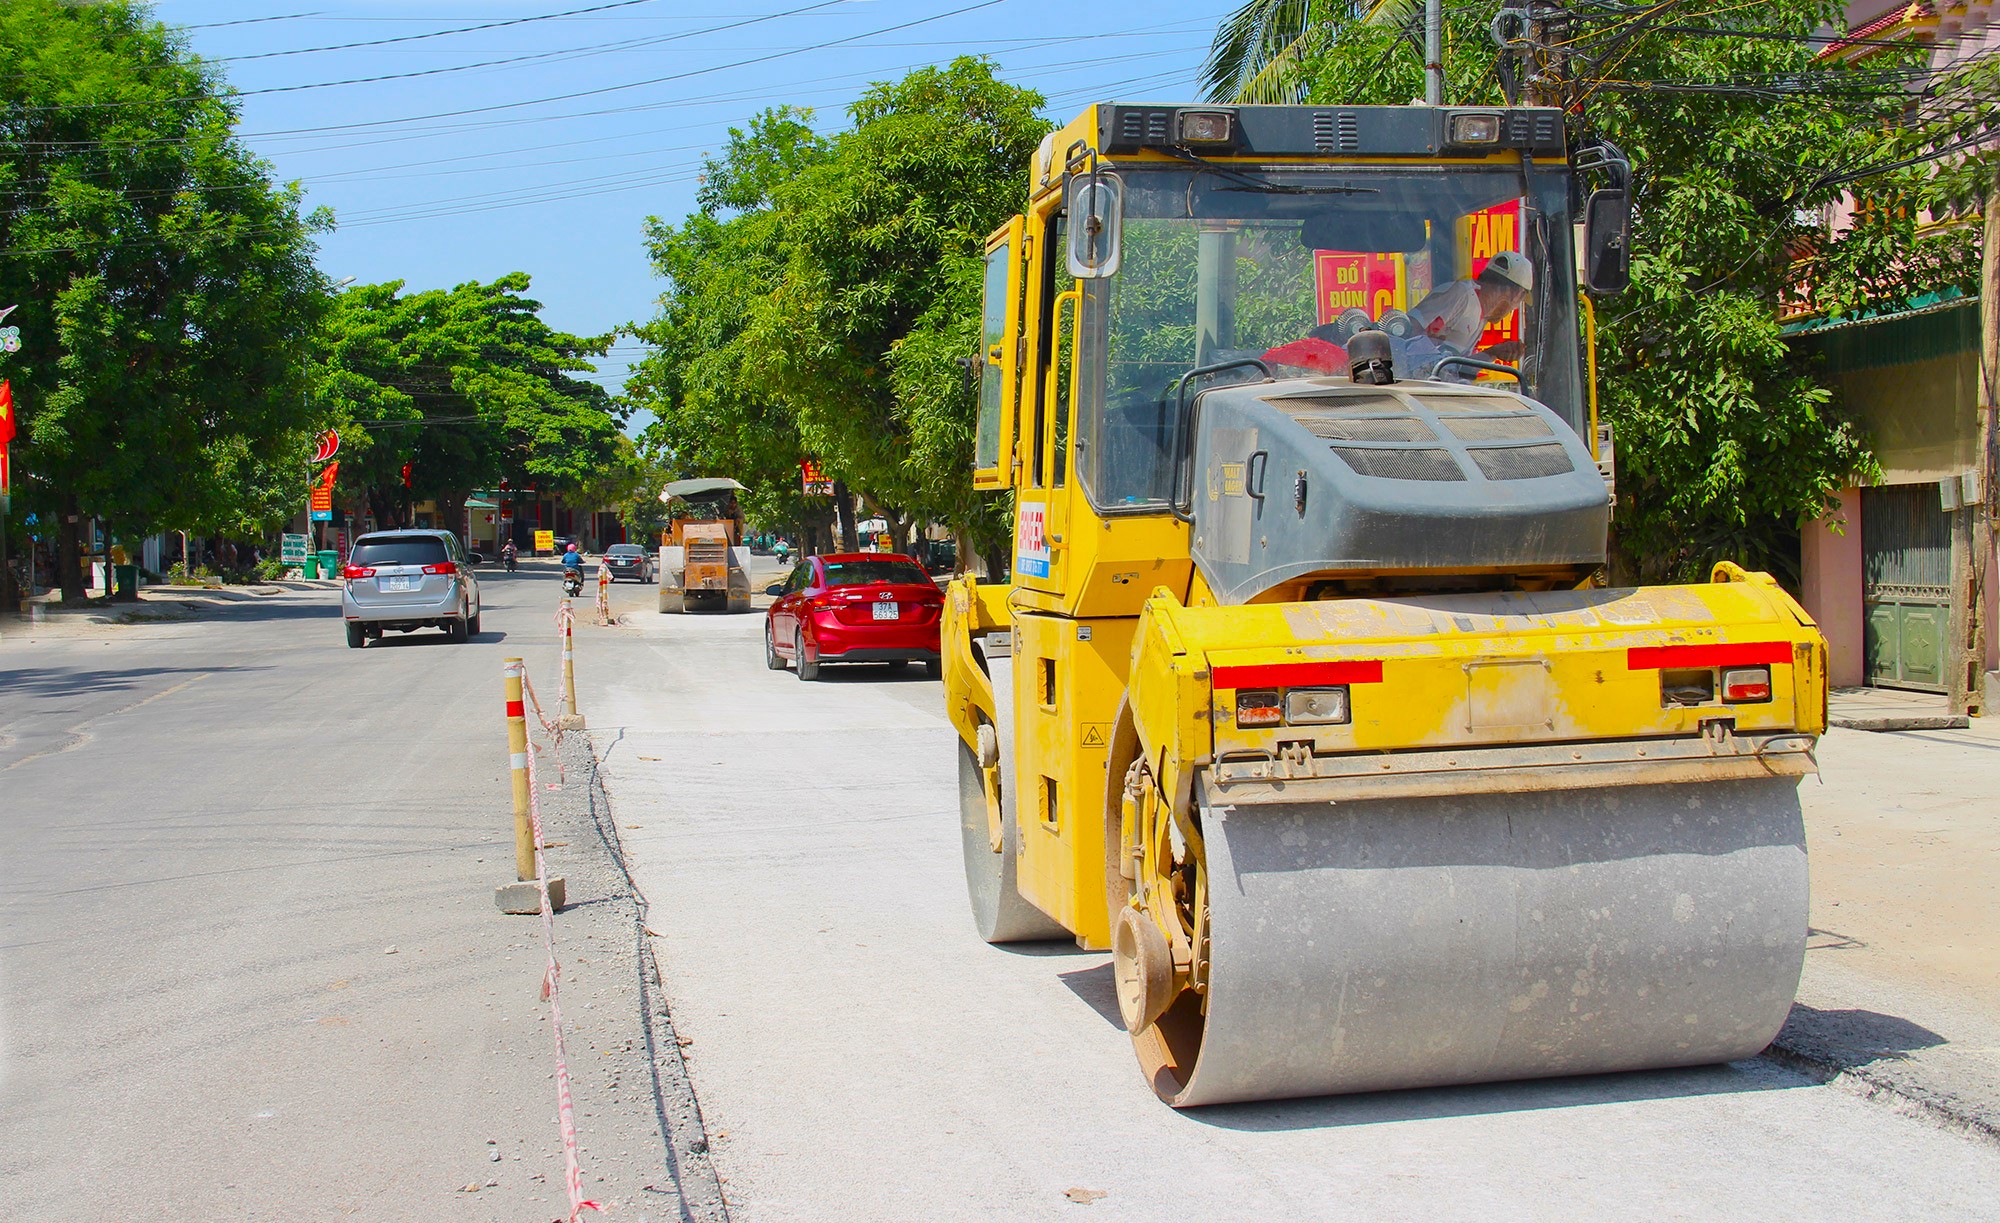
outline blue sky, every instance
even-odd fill
[[[692,209],[700,159],[762,107],[787,103],[812,107],[822,131],[842,127],[845,108],[869,83],[965,53],[989,55],[1006,80],[1043,91],[1051,118],[1065,118],[1094,100],[1193,98],[1195,76],[1216,24],[1233,0],[1150,0],[1146,3],[1082,4],[1069,0],[351,0],[156,0],[158,18],[188,28],[196,52],[220,64],[243,97],[241,133],[284,180],[302,182],[311,205],[332,207],[340,227],[322,238],[319,264],[329,277],[437,288],[525,269],[552,325],[586,335],[650,316],[662,287],[646,263],[641,227],[648,214],[677,219]],[[638,348],[626,340],[602,364],[601,381],[615,389]]]

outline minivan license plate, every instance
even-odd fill
[[[898,619],[898,604],[894,602],[876,602],[873,606],[873,619],[877,621],[893,621]]]
[[[418,579],[413,576],[405,576],[401,577],[383,577],[380,582],[380,589],[384,591],[408,591],[416,589],[418,584]]]

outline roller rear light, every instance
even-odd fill
[[[1758,703],[1769,702],[1772,698],[1771,673],[1769,667],[1730,668],[1722,673],[1722,690],[1723,700],[1728,703]]]
[[[1236,723],[1239,727],[1274,726],[1282,724],[1284,714],[1282,694],[1276,690],[1244,690],[1238,692],[1236,703]]]

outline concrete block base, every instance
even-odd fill
[[[579,712],[560,716],[558,720],[559,728],[565,730],[579,730],[586,729],[586,723],[584,717]]]
[[[540,913],[540,890],[535,880],[509,882],[495,889],[495,905],[504,913],[519,915],[531,915]],[[565,902],[565,886],[562,877],[553,877],[547,881],[552,910],[560,911]]]

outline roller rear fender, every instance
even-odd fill
[[[1184,607],[1164,587],[1155,591],[1142,610],[1125,701],[1131,712],[1138,752],[1143,752],[1154,772],[1156,783],[1178,810],[1185,810],[1191,794],[1194,771],[1211,761],[1214,737],[1208,720],[1211,701],[1209,675],[1205,659],[1188,653],[1175,620]],[[1122,783],[1122,774],[1106,783]]]
[[[1711,583],[1742,583],[1757,589],[1773,607],[1802,627],[1814,630],[1811,640],[1795,643],[1793,680],[1799,694],[1795,701],[1802,730],[1815,734],[1824,733],[1828,723],[1830,692],[1828,680],[1827,647],[1824,637],[1810,613],[1767,572],[1746,570],[1732,561],[1717,562],[1711,572]],[[1807,695],[1816,692],[1818,701],[1806,699]]]
[[[684,581],[685,557],[685,547],[664,544],[659,550],[658,580],[661,588],[677,590],[682,588]]]
[[[995,696],[990,677],[973,651],[974,638],[993,628],[987,607],[989,591],[1001,595],[1000,612],[1005,615],[1004,596],[1007,588],[981,588],[970,576],[955,579],[947,588],[941,628],[942,678],[947,714],[965,745],[977,755],[977,735],[979,722],[996,723]]]

